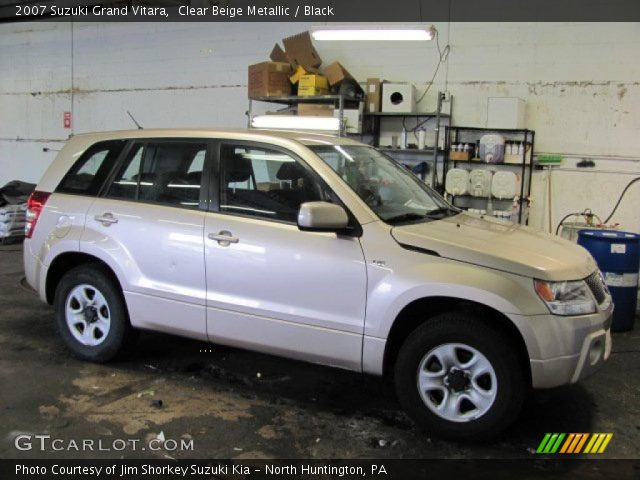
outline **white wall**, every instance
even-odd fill
[[[194,24],[113,23],[105,24],[22,23],[0,25],[0,185],[14,178],[35,182],[55,153],[42,151],[42,147],[57,148],[71,131],[62,129],[63,111],[73,111],[73,133],[133,127],[125,111],[130,110],[144,127],[239,126],[246,125],[246,65],[264,60],[275,42],[283,37],[310,28],[310,24],[232,24],[216,23]],[[561,171],[552,173],[553,227],[564,213],[589,207],[603,216],[608,213],[623,185],[640,172],[637,144],[640,127],[640,25],[632,23],[589,24],[493,23],[437,24],[441,46],[451,43],[450,59],[439,71],[435,84],[418,108],[433,110],[437,90],[449,89],[454,99],[454,124],[484,126],[488,96],[517,96],[527,100],[527,125],[536,131],[536,151],[570,155]],[[317,44],[325,63],[338,59],[361,81],[372,75],[389,80],[412,81],[421,93],[437,62],[436,44],[373,43]],[[616,218],[628,230],[640,231],[640,216],[634,207],[640,200],[640,185],[631,189]],[[536,174],[534,205],[531,224],[546,227],[546,173]],[[577,159],[594,155],[598,169],[611,173],[588,173],[571,171]]]

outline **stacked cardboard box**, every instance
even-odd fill
[[[337,93],[342,85],[348,83],[352,85],[361,93],[361,89],[352,75],[338,62],[331,63],[321,71],[322,60],[313,45],[310,32],[304,32],[283,39],[284,49],[277,43],[273,48],[270,55],[270,61],[249,66],[248,91],[249,98],[272,97],[294,94],[301,96],[313,96],[329,94],[333,88]]]
[[[248,71],[248,94],[249,98],[265,97],[284,96],[291,94],[291,85],[289,79],[291,68],[290,64],[281,62],[263,62],[254,65],[250,65]]]
[[[309,74],[300,76],[298,84],[298,96],[308,96],[325,95],[329,93],[329,84],[326,76],[318,74]]]
[[[334,108],[332,105],[313,103],[298,103],[297,108],[297,114],[301,116],[321,116],[332,117],[334,114]]]
[[[381,87],[381,82],[379,78],[367,78],[366,94],[367,100],[366,107],[367,111],[371,113],[381,112],[381,100],[382,96]]]
[[[346,80],[355,81],[354,77],[338,62],[333,62],[324,68],[324,74],[327,76],[328,82],[331,86],[336,86]]]
[[[269,62],[263,62],[249,66],[248,85],[248,98],[269,97],[274,97],[292,94],[293,86],[299,81],[299,77],[311,74],[319,74],[319,67],[321,63],[320,57],[313,46],[309,32],[306,32],[283,39],[284,51],[278,44],[272,49]],[[307,93],[307,95],[315,95],[315,93]]]

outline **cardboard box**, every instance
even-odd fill
[[[298,66],[295,70],[294,74],[290,76],[290,82],[295,85],[299,82],[301,76],[310,74],[302,66]]]
[[[248,66],[248,98],[264,97],[283,96],[291,94],[291,85],[289,78],[291,71],[291,67],[288,63],[278,62],[264,62]]]
[[[314,87],[318,89],[325,90],[329,91],[329,85],[327,77],[323,75],[315,74],[308,74],[300,76],[299,81],[299,87]]]
[[[322,62],[319,55],[313,46],[310,33],[307,31],[302,33],[285,38],[282,40],[284,45],[287,58],[294,68],[300,65],[305,68],[308,72],[318,72],[318,68]]]
[[[367,81],[366,92],[366,96],[367,100],[366,107],[367,111],[372,113],[381,112],[381,100],[382,96],[381,87],[381,80],[378,78],[368,78]]]
[[[469,151],[456,151],[450,150],[449,153],[449,159],[453,161],[469,161],[471,158],[471,152]]]
[[[288,58],[286,54],[279,44],[275,44],[275,45],[272,50],[270,56],[271,61],[275,62],[279,62],[290,63]]]
[[[324,68],[324,74],[327,76],[329,84],[332,86],[340,84],[345,79],[355,80],[353,76],[338,62],[333,62]]]
[[[321,116],[334,117],[334,107],[331,105],[311,103],[298,103],[297,107],[297,111],[299,116]]]
[[[298,96],[312,96],[327,95],[330,93],[328,89],[323,89],[316,87],[310,86],[304,87],[300,87],[299,85],[298,90]]]
[[[329,94],[329,86],[327,78],[325,76],[316,74],[301,75],[298,84],[298,96],[306,96],[325,95]]]
[[[525,100],[515,97],[488,97],[487,124],[487,128],[525,129]]]

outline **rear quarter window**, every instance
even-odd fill
[[[77,194],[82,195],[96,196],[112,170],[118,157],[126,145],[126,140],[110,140],[96,143],[83,153],[63,178],[56,190],[57,193]]]

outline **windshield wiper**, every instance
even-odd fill
[[[406,213],[390,217],[383,220],[387,223],[393,224],[398,223],[408,222],[420,220],[424,220],[426,218],[425,215],[418,214],[414,213]]]

